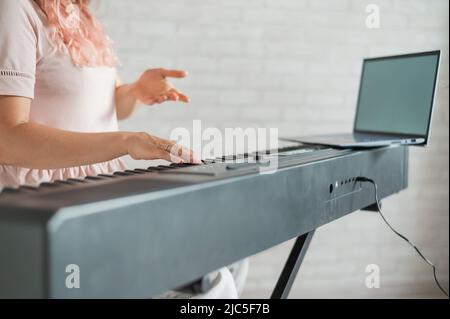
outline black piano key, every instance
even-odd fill
[[[55,180],[54,182],[55,184],[68,185],[72,185],[75,183],[67,180]]]
[[[139,169],[135,169],[134,171],[144,173],[154,172],[156,170],[147,169],[143,169],[137,168]]]
[[[157,171],[161,171],[171,169],[173,169],[173,167],[168,166],[164,165],[160,165],[156,167],[152,166],[148,167],[149,170]]]
[[[251,163],[246,162],[242,163],[236,163],[228,164],[226,167],[227,170],[233,170],[240,169],[251,168],[258,167],[258,164],[256,163]]]
[[[259,152],[255,152],[252,154],[254,159],[258,161],[259,160],[265,159],[266,155],[270,155],[270,151],[257,151]]]
[[[151,166],[147,168],[149,169],[147,170],[158,171],[164,170],[166,169],[159,167]]]
[[[24,186],[20,186],[21,191],[22,190],[31,191],[37,191],[38,189],[39,188],[34,186],[22,185]]]
[[[124,172],[132,174],[130,175],[136,174],[143,174],[140,172],[138,172],[134,170],[125,170]]]
[[[124,172],[128,172],[134,174],[141,174],[146,173],[139,170],[134,169],[132,170],[127,170]]]
[[[44,182],[40,184],[39,187],[59,187],[59,185],[55,183],[51,182]]]
[[[205,159],[201,161],[203,162],[203,163],[207,165],[216,163],[216,160],[214,159]]]
[[[113,175],[120,176],[129,176],[133,174],[122,171],[116,171],[118,172],[114,172]]]
[[[86,183],[89,182],[83,179],[74,178],[70,178],[67,180],[75,183]]]
[[[172,168],[180,168],[194,166],[197,164],[185,163],[173,163],[169,166]]]
[[[131,175],[142,174],[141,172],[137,172],[133,169],[127,169],[122,172],[127,173]]]
[[[87,180],[92,180],[96,181],[97,180],[102,180],[105,178],[98,176],[88,176],[84,178]]]
[[[19,189],[17,188],[10,187],[6,187],[1,190],[3,191],[0,191],[0,195],[2,193],[15,193],[19,192]]]
[[[100,174],[97,176],[108,178],[115,178],[116,176],[109,174]]]

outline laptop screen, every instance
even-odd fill
[[[355,132],[361,132],[395,134],[420,137],[427,137],[430,123],[439,63],[440,51],[431,52],[412,55],[398,56],[385,58],[369,59],[364,61],[363,71],[361,80],[358,104],[354,128]]]

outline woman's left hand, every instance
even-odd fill
[[[167,80],[167,78],[183,78],[187,76],[187,72],[178,70],[155,69],[151,69],[144,72],[141,76],[138,81],[133,84],[132,90],[135,97],[141,102],[148,105],[152,105],[156,103],[162,103],[168,101],[181,101],[186,103],[190,101],[189,97],[178,90],[170,83]]]

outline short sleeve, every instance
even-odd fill
[[[21,96],[30,98],[34,98],[34,92],[36,67],[37,37],[30,10],[34,9],[26,2],[30,0],[0,0],[0,95],[4,95]]]

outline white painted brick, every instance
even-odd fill
[[[323,106],[327,109],[334,105],[335,106],[339,106],[343,104],[343,97],[340,95],[335,95],[320,93],[310,93],[312,94],[308,94],[306,100],[306,104],[315,107],[319,106]]]
[[[276,105],[274,106],[292,105],[296,103],[300,104],[304,100],[305,94],[302,92],[288,90],[285,91],[268,91],[262,92],[261,97],[262,98],[261,102],[265,105]]]
[[[149,20],[131,20],[130,25],[131,33],[140,36],[145,36],[149,39],[156,37],[161,37],[166,38],[170,37],[174,35],[176,30],[176,24],[173,22],[165,22],[155,21],[151,22],[151,24]]]
[[[289,9],[287,10],[296,9],[306,9],[307,5],[307,0],[286,0],[282,1],[274,0],[266,0],[265,2],[267,7],[273,9]]]
[[[230,72],[234,74],[244,72],[251,72],[255,74],[262,72],[263,68],[263,61],[258,59],[245,58],[239,57],[229,57],[220,59],[219,64],[219,71],[226,73]]]
[[[231,106],[244,105],[242,106],[250,105],[254,105],[257,103],[260,96],[256,91],[253,91],[241,89],[242,90],[234,90],[222,91],[220,94],[220,101],[221,105],[226,106]]]
[[[187,56],[185,57],[180,57],[176,59],[176,67],[181,68],[189,70],[210,72],[216,70],[217,66],[217,62],[216,58],[212,57],[204,56]]]
[[[197,48],[200,54],[203,54],[209,56],[237,56],[241,54],[244,46],[242,42],[233,40],[214,40],[202,42],[198,43],[198,41],[192,41],[190,38],[188,41],[192,42]]]
[[[192,86],[197,87],[204,89],[205,88],[234,89],[237,81],[237,75],[233,74],[222,75],[218,78],[217,73],[201,73],[193,79]]]
[[[286,74],[291,75],[300,74],[305,72],[306,68],[305,62],[297,59],[296,60],[292,59],[265,59],[265,69],[267,73],[274,74],[280,74],[284,75]]]
[[[350,5],[349,1],[345,0],[338,1],[328,0],[314,1],[316,0],[309,0],[308,4],[309,8],[307,9],[314,9],[322,12],[333,11],[346,11],[348,10]]]
[[[361,0],[359,1],[351,1],[349,5],[351,10],[353,11],[360,12],[365,12],[367,5],[371,4],[375,4],[378,5],[382,13],[387,11],[391,11],[393,10],[394,2],[396,0]]]
[[[178,35],[182,37],[194,37],[218,39],[218,38],[227,39],[258,39],[262,38],[263,30],[262,26],[251,26],[243,24],[221,25],[198,25],[194,24],[190,25],[186,24],[179,25]]]
[[[411,14],[419,14],[423,15],[426,14],[428,7],[428,3],[431,1],[413,0],[395,0],[394,3],[394,7],[393,9],[397,12]]]

